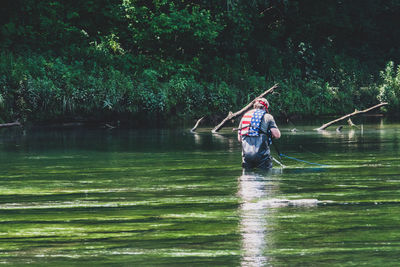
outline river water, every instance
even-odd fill
[[[116,129],[110,130],[93,128],[28,130],[12,129],[0,129],[0,263],[11,265],[65,266],[86,265],[150,266],[158,265],[173,266],[358,266],[397,266],[400,258],[400,125],[376,119],[357,129],[344,128],[340,133],[333,128],[323,132],[313,131],[318,125],[300,125],[294,133],[289,126],[281,126],[282,138],[276,142],[280,152],[292,158],[278,158],[273,147],[273,155],[287,167],[283,168],[276,164],[271,172],[243,172],[240,165],[240,146],[230,128],[223,129],[219,134],[210,134],[210,128],[201,128],[194,135],[187,129],[154,130]]]

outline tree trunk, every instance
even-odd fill
[[[368,112],[369,111],[374,109],[388,104],[389,103],[384,102],[374,106],[361,111],[358,111],[356,110],[352,113],[346,115],[334,120],[327,123],[318,128],[317,128],[314,130],[320,131],[325,129],[331,125],[335,123],[343,120],[355,115]]]
[[[269,93],[274,92],[272,91],[278,87],[278,84],[276,84],[269,89],[265,91],[260,95],[254,99],[248,104],[243,108],[235,113],[229,112],[228,116],[219,124],[212,130],[212,133],[216,133],[217,132],[223,127],[226,122],[242,114],[251,108],[253,104],[255,99],[264,97],[266,95]]]
[[[202,117],[197,121],[195,125],[191,130],[191,132],[194,132],[197,128],[200,123],[204,118],[204,116]]]

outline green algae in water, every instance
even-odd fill
[[[363,130],[346,130],[341,133],[312,131],[314,126],[303,127],[304,131],[293,133],[282,127],[283,136],[278,142],[281,152],[294,157],[330,166],[319,168],[288,159],[282,159],[287,168],[266,173],[254,172],[243,173],[240,167],[240,146],[232,133],[226,130],[217,135],[210,134],[208,129],[200,129],[196,135],[188,131],[166,130],[144,131],[125,130],[107,131],[90,129],[14,132],[3,130],[0,135],[0,262],[9,265],[47,265],[68,266],[81,264],[104,265],[277,266],[334,266],[375,265],[396,266],[400,250],[400,211],[400,153],[399,142],[400,124],[365,124]]]

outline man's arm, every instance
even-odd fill
[[[265,114],[264,119],[263,127],[265,127],[271,131],[272,138],[277,139],[281,137],[281,133],[275,121],[273,116],[270,114]],[[267,131],[265,130],[263,129],[263,131]]]
[[[237,136],[238,143],[239,142],[243,141],[242,140],[241,135],[241,131],[242,123],[241,121],[238,127],[239,131],[238,129]]]
[[[279,129],[277,128],[272,128],[270,129],[271,131],[272,137],[275,139],[279,139],[281,137],[281,133]]]

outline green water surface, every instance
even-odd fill
[[[270,172],[242,172],[240,164],[240,145],[228,127],[219,134],[210,134],[210,128],[201,128],[194,135],[186,129],[171,130],[99,129],[95,128],[22,130],[18,129],[0,129],[0,263],[5,265],[70,266],[84,265],[125,266],[345,266],[398,266],[400,261],[400,125],[377,120],[363,125],[362,129],[345,129],[339,134],[334,128],[324,132],[313,131],[317,125],[298,126],[299,131],[293,133],[290,126],[281,126],[282,137],[277,143],[282,154],[327,166],[314,165],[285,158],[279,159],[287,168],[276,167]]]

